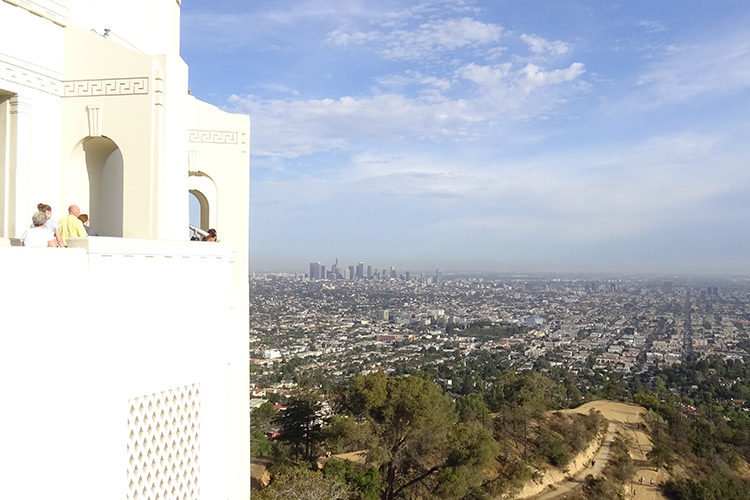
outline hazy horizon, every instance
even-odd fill
[[[378,261],[377,263],[364,260],[365,266],[370,265],[379,271],[394,266],[396,271],[401,274],[408,271],[414,276],[420,274],[433,275],[438,268],[444,275],[455,274],[471,274],[482,275],[505,274],[552,275],[562,276],[566,275],[583,276],[641,276],[658,277],[662,276],[687,277],[725,277],[750,278],[750,273],[747,268],[738,263],[734,268],[730,265],[718,266],[712,269],[694,267],[677,263],[667,266],[660,263],[653,263],[649,266],[642,262],[637,265],[612,265],[585,263],[565,263],[542,265],[538,263],[523,263],[519,262],[493,265],[478,263],[446,263],[429,266],[419,262],[394,259],[391,263]],[[267,273],[303,274],[308,273],[310,262],[321,262],[329,272],[334,260],[312,260],[296,263],[273,262],[265,261],[261,264],[254,264],[251,258],[250,263],[250,272]],[[348,260],[339,258],[339,267],[357,266],[360,260]]]

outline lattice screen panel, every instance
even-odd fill
[[[128,461],[127,475],[128,489],[128,500],[192,500],[200,498],[199,471],[200,444],[200,384],[193,384],[129,400],[128,431],[129,436],[127,449]]]

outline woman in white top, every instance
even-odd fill
[[[47,220],[46,214],[41,212],[36,212],[32,217],[32,221],[33,227],[24,232],[21,238],[21,245],[29,247],[57,247],[54,233],[49,228],[45,227],[45,223]]]

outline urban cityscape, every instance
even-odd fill
[[[293,387],[297,378],[314,373],[326,380],[339,380],[355,374],[381,370],[391,374],[422,369],[427,364],[455,363],[483,352],[500,353],[505,365],[528,370],[539,360],[576,373],[584,368],[603,369],[624,375],[643,372],[654,366],[671,365],[691,354],[717,355],[727,359],[744,359],[750,339],[750,278],[705,277],[698,278],[626,276],[619,277],[524,275],[443,275],[439,269],[431,273],[398,272],[393,266],[382,270],[363,263],[342,267],[337,260],[328,269],[318,262],[310,263],[309,274],[264,274],[251,277],[251,362],[256,365],[255,388],[268,389]],[[278,366],[296,359],[292,377],[270,383],[268,376],[279,372]]]

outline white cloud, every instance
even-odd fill
[[[531,51],[536,54],[557,56],[566,54],[570,51],[570,47],[568,44],[561,41],[557,41],[551,42],[539,36],[523,34],[520,37],[528,46]]]
[[[387,36],[386,47],[382,54],[387,58],[412,60],[427,57],[434,53],[454,50],[466,47],[471,47],[498,41],[504,29],[499,25],[484,23],[468,18],[454,19],[432,21],[423,24],[412,31],[395,31]]]
[[[652,33],[656,33],[666,31],[667,27],[662,23],[658,21],[652,20],[642,20],[637,23],[639,27],[644,28],[647,32]]]
[[[473,47],[498,41],[503,31],[502,26],[477,21],[467,17],[462,18],[431,20],[411,29],[406,26],[396,27],[380,26],[381,31],[348,31],[342,28],[338,28],[328,33],[326,40],[331,45],[338,46],[361,45],[367,43],[373,43],[381,47],[379,51],[385,58],[401,60],[415,60],[468,47]]]
[[[519,116],[532,116],[546,112],[554,103],[554,99],[550,96],[546,100],[546,89],[563,84],[573,82],[586,72],[583,63],[572,63],[568,68],[545,70],[537,65],[530,63],[521,69],[513,70],[511,63],[488,66],[482,66],[471,63],[458,70],[456,75],[476,84],[489,99],[482,101],[482,105],[489,112],[497,112],[501,109],[507,111],[511,109],[516,110]],[[538,99],[527,100],[529,96],[534,96]]]
[[[536,65],[530,63],[520,71],[523,77],[520,80],[520,84],[523,89],[524,93],[529,93],[534,89],[540,87],[558,84],[575,80],[585,72],[583,63],[572,63],[568,68],[549,71],[545,71]]]
[[[483,88],[496,87],[502,84],[509,76],[512,65],[508,63],[492,66],[482,66],[471,63],[456,71],[459,76],[476,84]]]
[[[326,42],[334,46],[338,46],[361,45],[378,39],[379,35],[375,31],[348,33],[339,28],[329,32],[326,38]]]
[[[472,63],[457,71],[456,76],[478,85],[479,93],[472,97],[448,98],[441,92],[451,86],[447,80],[426,76],[418,72],[407,73],[398,78],[385,79],[383,83],[398,84],[416,83],[433,90],[420,92],[415,98],[395,93],[381,94],[370,97],[343,97],[338,99],[278,100],[260,99],[252,95],[244,96],[233,95],[229,102],[232,110],[249,113],[253,121],[255,155],[297,157],[321,151],[356,150],[359,143],[377,140],[399,143],[404,141],[441,140],[459,141],[487,135],[495,127],[547,113],[558,104],[559,95],[572,90],[558,89],[554,92],[547,90],[574,81],[584,72],[582,63],[574,63],[568,68],[546,71],[532,64],[513,72],[510,65],[478,66]]]
[[[427,75],[415,70],[408,70],[401,74],[394,74],[377,77],[374,80],[381,86],[393,89],[402,89],[409,86],[418,85],[445,91],[451,88],[452,82],[446,78],[440,78],[433,76]]]

